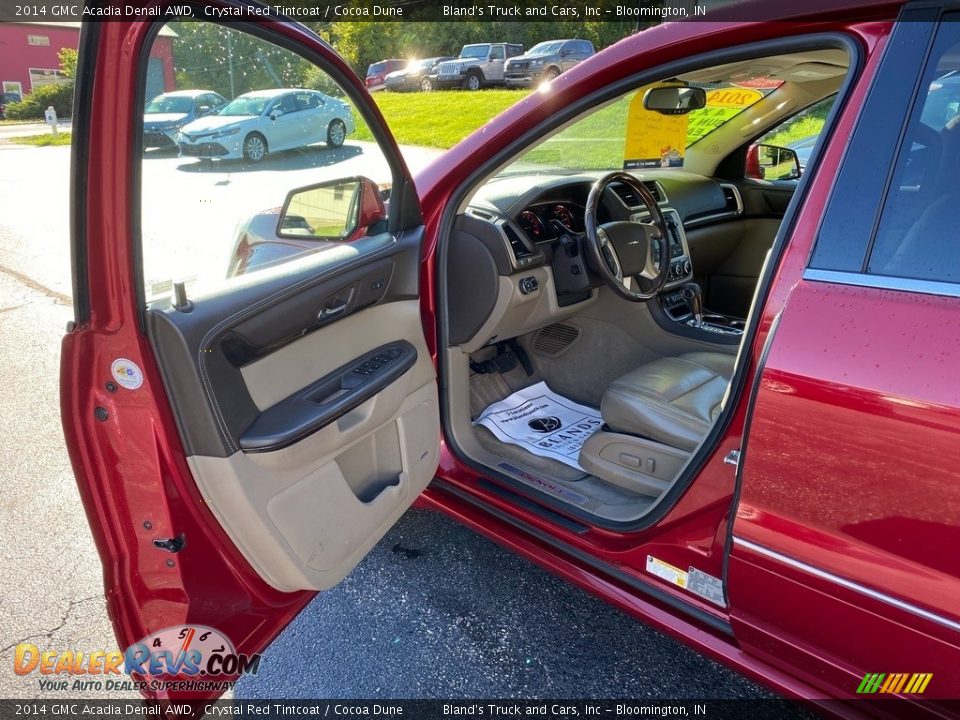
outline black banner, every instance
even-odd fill
[[[225,22],[248,21],[280,16],[303,22],[449,22],[468,21],[525,22],[553,22],[576,21],[633,23],[640,27],[671,21],[785,21],[803,13],[803,4],[787,0],[742,3],[735,0],[263,0],[263,5],[241,4],[231,8],[215,8],[184,1],[147,2],[136,0],[40,0],[33,1],[3,0],[0,4],[0,22],[101,21],[146,19],[163,20],[181,20],[187,18]]]
[[[220,719],[265,720],[294,720],[300,718],[328,718],[335,720],[370,718],[409,720],[453,720],[460,719],[508,720],[512,718],[542,718],[552,720],[581,720],[595,718],[642,720],[652,718],[700,718],[713,720],[807,720],[824,716],[847,715],[851,712],[892,717],[917,717],[929,713],[955,716],[960,710],[960,701],[938,701],[865,698],[851,701],[828,700],[813,702],[778,699],[730,700],[691,699],[605,700],[354,700],[275,699],[163,702],[135,700],[95,700],[73,699],[41,700],[0,700],[0,720],[35,718],[70,720],[85,718],[216,720]]]
[[[254,700],[165,702],[64,699],[60,700],[0,700],[0,720],[31,718],[71,720],[83,718],[139,718],[165,720],[171,716],[188,720],[209,720],[241,718],[245,720],[293,720],[297,718],[327,718],[338,720],[353,718],[374,718],[404,720],[446,720],[460,718],[492,720],[507,720],[511,718],[542,718],[552,720],[581,720],[593,718],[700,718],[712,720],[784,720],[814,718],[818,716],[813,705],[783,700],[751,700],[729,701],[705,700],[323,700]]]

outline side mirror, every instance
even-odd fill
[[[276,108],[270,112],[269,116],[271,120],[275,120],[279,117],[283,115],[283,109]]]
[[[800,178],[801,174],[800,162],[795,150],[777,146],[762,144],[754,144],[748,148],[745,171],[745,176],[749,178],[769,180],[788,180]]]
[[[202,105],[198,107],[198,115],[202,116],[210,113],[212,109],[209,105]]]
[[[670,86],[658,86],[650,89],[644,94],[643,103],[645,109],[668,115],[681,115],[706,107],[706,93],[702,88],[696,87]]]
[[[300,239],[309,238],[342,241],[349,241],[366,235],[370,227],[386,218],[386,210],[378,187],[370,178],[354,177],[329,181],[293,190],[288,195],[281,212],[277,230],[277,236]]]

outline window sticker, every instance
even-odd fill
[[[667,115],[646,109],[643,104],[644,95],[651,87],[669,85],[682,86],[682,83],[657,83],[639,88],[631,101],[628,113],[623,166],[624,170],[653,168],[682,167],[687,135],[688,115]]]

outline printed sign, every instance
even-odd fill
[[[760,91],[754,89],[738,87],[727,87],[708,91],[706,95],[706,105],[703,109],[690,113],[687,133],[691,143],[706,135],[764,97]]]
[[[682,167],[687,134],[688,120],[689,115],[667,115],[646,109],[643,104],[644,95],[654,84],[639,88],[631,101],[628,113],[623,166],[624,170],[635,169],[669,167]],[[670,85],[681,85],[678,83],[656,83],[657,86]]]
[[[517,445],[537,455],[553,459],[575,468],[582,469],[578,462],[580,449],[585,441],[602,426],[603,421],[598,410],[578,404],[551,391],[544,381],[514,393],[504,400],[489,406],[475,422],[487,428],[503,442]]]

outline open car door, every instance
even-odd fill
[[[103,564],[107,602],[121,650],[148,637],[154,649],[182,641],[191,628],[213,628],[242,654],[260,652],[313,595],[343,579],[418,496],[437,470],[440,434],[435,368],[424,337],[419,300],[421,215],[410,175],[378,111],[356,76],[328,45],[302,26],[272,17],[267,7],[208,0],[206,6],[272,22],[133,22],[85,23],[81,44],[73,143],[73,258],[75,314],[62,346],[61,413],[71,460]],[[176,105],[147,128],[143,108],[154,97],[218,90],[232,101],[219,112],[177,126]],[[285,154],[268,109],[279,92],[307,87],[283,101],[285,118],[301,144]],[[388,212],[373,180],[392,189]]]

